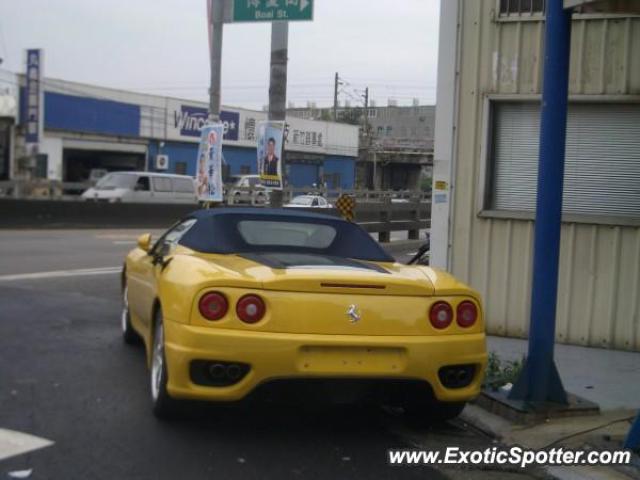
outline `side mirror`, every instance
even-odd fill
[[[148,253],[151,247],[151,234],[147,233],[140,235],[137,240],[137,244],[139,248]]]

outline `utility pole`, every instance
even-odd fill
[[[272,22],[271,41],[270,79],[269,96],[269,102],[268,119],[274,121],[285,121],[286,117],[287,64],[288,60],[288,22]],[[283,206],[283,190],[273,190],[270,195],[270,200],[271,206],[277,208]],[[283,189],[284,187],[285,157],[285,147],[283,138],[281,165],[283,176]]]
[[[224,4],[224,0],[210,0],[210,20],[212,30],[211,37],[210,54],[211,58],[210,65],[211,70],[210,89],[209,121],[216,122],[220,120],[221,102],[221,74],[222,52],[223,30]]]
[[[373,184],[372,186],[373,190],[377,190],[377,153],[374,147],[373,152],[373,171],[372,180]]]
[[[368,117],[369,95],[369,89],[370,88],[366,87],[365,92],[363,96],[364,100],[364,121],[365,133],[367,136],[369,139],[368,124],[369,126]]]
[[[337,71],[335,74],[334,87],[334,97],[333,114],[333,118],[334,122],[337,121],[338,96],[339,79],[339,75]]]
[[[534,244],[532,291],[528,353],[523,370],[510,392],[509,399],[540,404],[550,402],[567,405],[568,399],[554,361],[554,347],[556,324],[556,314],[563,189],[565,158],[572,11],[563,9],[563,0],[547,0],[546,5],[544,72],[541,113],[541,125]]]
[[[365,160],[368,160],[371,152],[371,137],[369,129],[368,115],[369,97],[369,88],[366,86],[364,96],[364,132],[366,143],[366,149]],[[373,176],[375,182],[375,166]],[[375,190],[375,184],[374,187]]]

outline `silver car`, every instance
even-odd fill
[[[332,208],[332,206],[326,199],[319,195],[313,195],[310,194],[306,195],[300,195],[293,198],[290,203],[284,205],[284,207],[299,208]]]
[[[265,204],[269,203],[269,197],[272,190],[271,189],[260,184],[260,175],[244,175],[233,177],[233,184],[229,189],[226,196],[229,203],[237,204],[241,203],[258,204]]]

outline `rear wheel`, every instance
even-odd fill
[[[121,315],[121,327],[123,339],[126,344],[134,344],[138,342],[139,338],[137,334],[133,329],[131,325],[131,321],[128,300],[128,289],[126,284],[123,289],[123,297],[122,301],[123,303]]]
[[[151,354],[150,383],[150,388],[152,403],[152,409],[155,416],[162,419],[171,418],[175,413],[177,402],[169,396],[166,386],[168,378],[166,360],[164,350],[164,327],[161,314],[159,311],[156,316],[155,327],[153,333],[153,340]]]
[[[266,196],[263,192],[258,192],[256,195],[256,204],[260,205],[264,205],[267,203]]]

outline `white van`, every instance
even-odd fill
[[[194,178],[184,175],[166,174],[147,172],[112,172],[101,178],[94,187],[88,189],[82,195],[82,199],[87,201],[135,203],[189,203],[196,204],[198,200]]]

